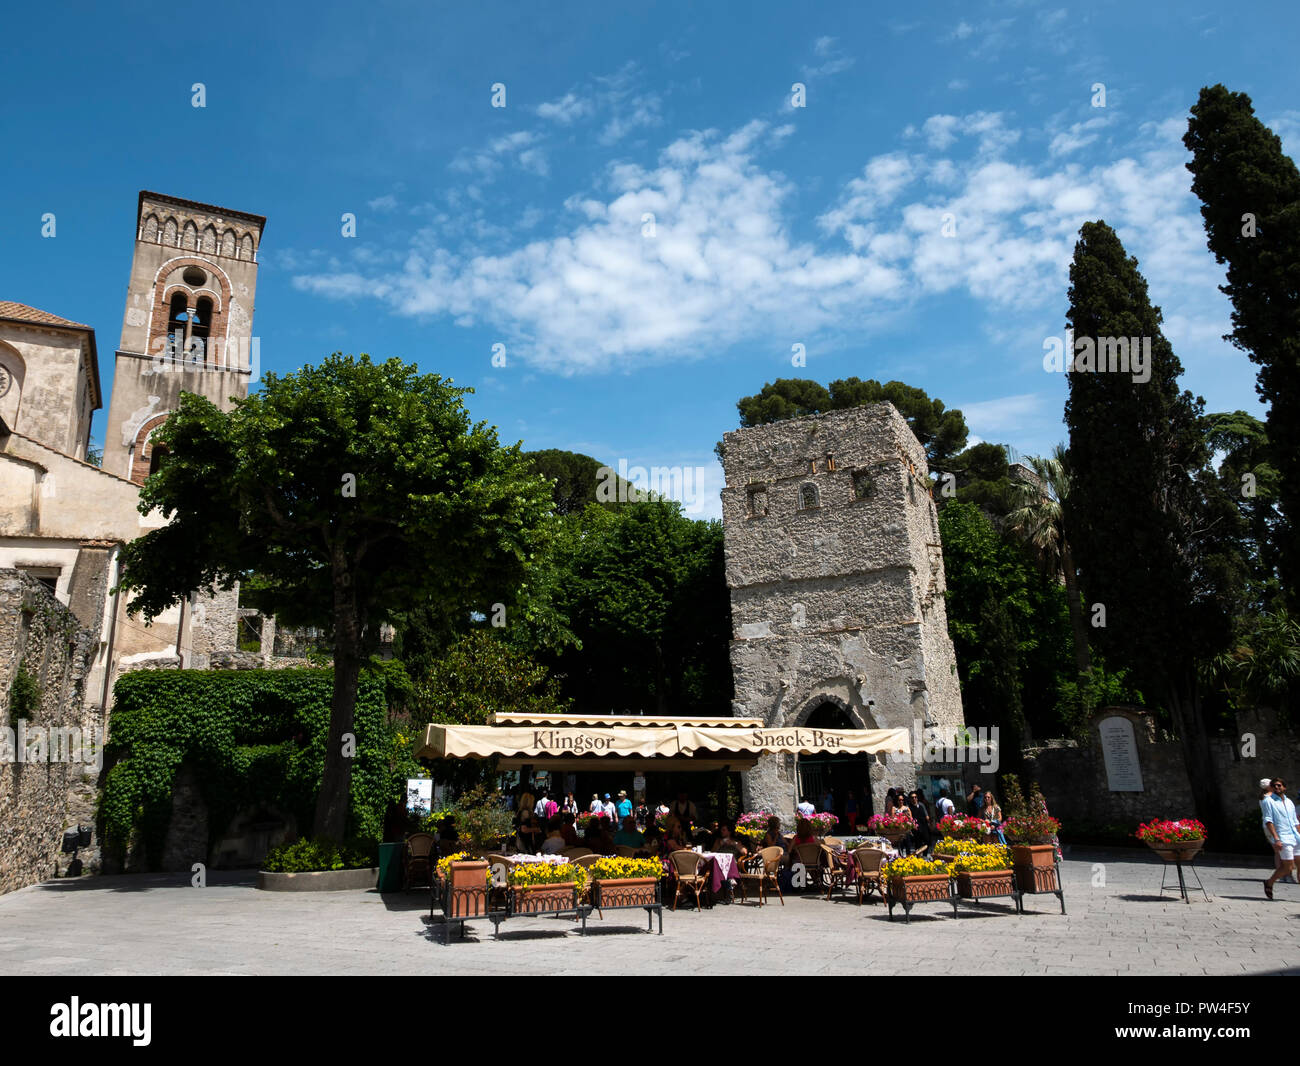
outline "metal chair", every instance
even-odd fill
[[[758,890],[758,901],[760,906],[765,904],[767,885],[775,886],[782,906],[784,902],[780,884],[780,865],[785,853],[781,847],[771,846],[763,849],[750,859],[737,878],[744,900],[748,900],[748,885],[756,883]]]
[[[882,850],[871,848],[860,848],[854,851],[853,856],[857,870],[856,877],[857,901],[860,905],[864,897],[874,891],[883,899],[882,880],[881,869],[885,855]]]
[[[406,839],[403,857],[403,888],[409,889],[417,877],[422,877],[425,884],[432,884],[433,870],[433,852],[436,841],[432,833],[414,833]]]

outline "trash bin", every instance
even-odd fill
[[[401,891],[403,884],[403,858],[404,844],[400,842],[394,843],[380,843],[379,848],[379,867],[377,887],[380,892],[394,892]]]

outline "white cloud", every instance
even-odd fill
[[[957,404],[968,425],[985,440],[1003,431],[1021,429],[1026,421],[1032,421],[1044,413],[1046,401],[1044,397],[1036,394],[1019,394],[982,401]]]
[[[1074,123],[1053,137],[1049,146],[1049,154],[1055,157],[1069,154],[1090,145],[1098,139],[1101,130],[1112,122],[1114,115],[1113,113],[1106,115],[1099,115],[1084,121]]]
[[[385,212],[393,210],[398,206],[398,202],[395,196],[391,194],[387,194],[367,202],[368,209]]]
[[[595,106],[589,97],[581,97],[571,91],[559,99],[541,104],[535,109],[539,117],[556,122],[562,125],[568,125],[592,113]]]

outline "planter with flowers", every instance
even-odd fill
[[[593,820],[597,820],[608,829],[610,824],[607,815],[603,812],[596,813],[590,812],[584,812],[577,815],[575,821],[578,832],[586,833]]]
[[[886,901],[892,918],[894,904],[902,905],[906,918],[910,922],[910,910],[914,904],[924,902],[953,903],[951,878],[949,868],[941,863],[913,856],[894,860],[882,872],[887,885]]]
[[[486,861],[475,860],[467,852],[459,852],[439,860],[437,864],[435,884],[440,887],[443,900],[443,912],[446,917],[459,919],[484,916],[488,909],[487,891],[491,880],[489,865]]]
[[[576,911],[587,879],[586,871],[582,867],[569,863],[528,862],[513,864],[507,875],[507,884],[510,889],[508,911],[511,915],[520,915]]]
[[[815,836],[822,837],[830,834],[839,821],[837,816],[828,812],[822,812],[811,815],[801,815],[796,813],[795,817],[796,823],[801,820],[808,821],[812,825]]]
[[[1056,865],[1056,846],[1054,842],[1060,827],[1059,820],[1045,814],[1027,814],[1008,818],[1003,827],[1004,834],[1010,844],[1014,868],[1022,891],[1031,892],[1059,892],[1060,888]]]
[[[1134,835],[1145,843],[1165,862],[1187,862],[1202,850],[1206,841],[1206,830],[1204,825],[1195,819],[1182,819],[1173,821],[1155,819],[1140,826]]]
[[[945,816],[938,821],[936,829],[945,838],[986,844],[995,830],[991,823],[978,817],[954,814]]]
[[[660,903],[660,881],[664,873],[660,860],[617,857],[605,857],[593,863],[587,871],[592,879],[591,903],[599,910],[609,908],[652,907]]]
[[[957,893],[960,898],[976,900],[999,896],[1015,896],[1016,886],[1013,874],[1013,863],[1010,849],[999,844],[970,844],[950,863],[950,869],[955,875]]]
[[[891,845],[895,845],[916,829],[916,823],[910,811],[906,808],[872,816],[867,823],[869,832],[887,838]]]
[[[766,809],[742,813],[737,820],[734,831],[735,835],[744,839],[750,846],[751,851],[756,849],[766,835],[768,824],[775,815]]]

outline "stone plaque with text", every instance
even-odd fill
[[[1102,719],[1098,724],[1101,744],[1109,790],[1113,792],[1144,792],[1134,729],[1131,721],[1123,717],[1115,716]]]

